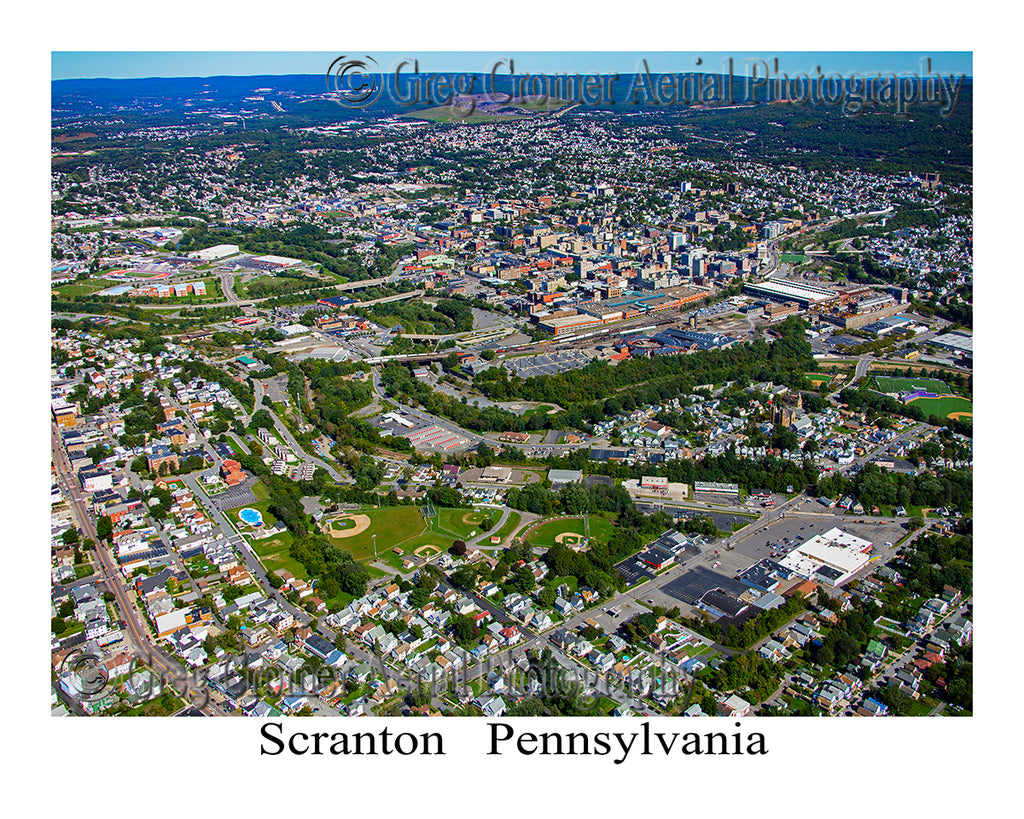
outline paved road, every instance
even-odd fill
[[[286,598],[271,586],[263,564],[252,550],[247,542],[217,505],[215,501],[211,501],[191,474],[182,478],[198,499],[205,499],[205,504],[214,520],[241,557],[247,570],[259,584],[264,594],[275,600],[283,609],[291,614],[299,625],[308,626],[312,618],[306,611],[288,602]],[[416,685],[412,679],[393,669],[384,667],[380,659],[359,643],[347,639],[345,653],[361,662],[367,662],[381,670],[383,674],[394,678],[410,691],[416,690]],[[334,630],[318,621],[317,632],[333,644],[337,635]]]
[[[273,418],[277,433],[282,436],[289,445],[294,453],[304,462],[311,462],[325,469],[331,477],[338,483],[353,483],[352,479],[343,476],[332,466],[324,460],[305,451],[274,411],[265,407]]]
[[[166,674],[169,682],[183,683],[184,695],[204,713],[211,716],[219,711],[208,699],[209,690],[194,679],[179,662],[157,648],[144,621],[138,613],[125,586],[123,578],[107,547],[98,536],[86,504],[86,496],[79,490],[68,460],[56,425],[51,424],[51,444],[53,461],[67,501],[80,526],[87,536],[97,543],[95,551],[106,586],[115,595],[115,603],[121,618],[126,624],[127,635],[135,648],[135,653],[142,656],[157,672]]]
[[[337,469],[324,460],[307,452],[298,442],[287,427],[272,408],[268,406],[261,406],[261,401],[266,392],[263,386],[263,382],[258,379],[253,379],[254,387],[254,400],[253,411],[246,419],[246,424],[250,423],[255,412],[259,409],[265,409],[271,416],[274,422],[276,432],[284,439],[298,458],[305,463],[312,463],[325,469],[332,478],[339,483],[353,483],[351,478],[343,477]]]
[[[873,356],[869,355],[859,357],[855,370],[854,378],[852,379],[851,384],[866,376]]]
[[[525,639],[521,644],[488,656],[482,665],[482,669],[469,677],[472,679],[511,659],[513,654],[518,650],[523,651],[531,645],[537,648],[547,648],[560,666],[585,680],[594,682],[596,690],[620,701],[624,706],[635,707],[632,697],[628,692],[619,688],[608,680],[606,675],[599,674],[594,666],[586,665],[562,651],[553,640],[552,635],[558,627],[549,630],[543,635],[529,628],[486,598],[472,591],[467,591],[452,585],[445,580],[440,585],[466,595],[480,608],[490,613],[494,620],[508,626],[513,626],[523,634]],[[572,618],[561,626],[567,628],[580,624],[586,615],[581,613],[577,618]],[[591,611],[601,607],[596,605]]]
[[[922,637],[917,639],[901,653],[897,655],[891,655],[888,660],[871,680],[869,684],[876,684],[880,686],[888,685],[894,673],[925,651],[920,642],[930,636],[945,622],[957,616],[964,616],[974,597],[968,597],[962,601],[960,605],[954,608],[950,608],[942,617],[936,618],[931,628]],[[871,687],[866,680],[865,689]]]
[[[505,523],[513,510],[508,507],[503,506],[501,509],[501,516],[495,525],[490,528],[487,532],[483,532],[475,538],[467,542],[467,545],[475,547],[479,545],[485,538],[489,538],[491,532],[499,530]]]
[[[164,397],[178,410],[181,418],[186,428],[192,432],[198,444],[199,444],[215,466],[219,467],[223,459],[208,440],[202,434],[189,413],[166,388],[163,391]]]
[[[234,280],[233,272],[221,270],[219,276],[221,289],[226,299],[226,304],[231,305],[237,305],[242,302],[238,297],[233,288]]]
[[[377,367],[372,367],[373,390],[380,399],[391,401],[402,414],[428,425],[434,425],[465,438],[470,444],[470,448],[474,448],[482,442],[491,447],[500,447],[506,445],[498,439],[500,432],[482,436],[467,430],[447,419],[432,414],[422,409],[417,409],[401,403],[397,399],[387,396],[380,383]],[[549,450],[555,455],[590,447],[590,442],[582,442],[577,444],[546,444],[524,445],[528,448],[537,448],[542,447]]]

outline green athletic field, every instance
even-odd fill
[[[934,415],[944,419],[957,414],[968,416],[965,420],[971,420],[973,411],[972,402],[968,399],[951,395],[943,395],[937,398],[919,398],[911,400],[908,405],[918,407],[929,417]]]
[[[584,529],[582,516],[560,520],[554,520],[541,524],[532,530],[526,536],[530,543],[536,546],[549,548],[555,544],[557,536],[564,533],[572,533],[582,538]],[[590,516],[590,535],[592,539],[607,543],[613,531],[613,524],[606,519],[595,516]],[[569,538],[567,545],[574,542],[575,538]]]
[[[339,549],[350,552],[355,560],[373,560],[373,535],[377,534],[376,541],[377,554],[380,554],[416,537],[426,531],[426,524],[418,507],[404,506],[377,509],[369,508],[354,510],[344,514],[367,515],[371,522],[370,526],[362,532],[346,537],[344,530],[334,533],[328,530],[328,537]],[[356,528],[350,525],[348,529]]]
[[[874,376],[875,382],[879,391],[886,393],[912,392],[918,390],[922,390],[942,395],[950,392],[949,386],[940,380],[928,378],[912,378],[884,376]]]

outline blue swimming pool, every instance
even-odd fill
[[[245,508],[239,511],[239,517],[241,521],[251,526],[256,527],[262,525],[263,521],[261,513],[257,510],[252,508]]]

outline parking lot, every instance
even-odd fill
[[[288,377],[285,373],[268,379],[264,382],[266,385],[266,393],[271,402],[278,403],[287,403],[288,399],[287,392]]]
[[[667,506],[663,504],[652,504],[637,502],[637,509],[647,515],[656,511],[664,511],[671,515],[678,520],[682,518],[710,518],[719,531],[731,532],[733,523],[749,524],[754,522],[754,518],[745,517],[741,515],[731,515],[727,512],[718,512],[708,509],[686,509],[682,507]]]
[[[876,522],[866,519],[841,514],[821,513],[810,511],[817,501],[805,501],[799,508],[807,511],[786,512],[785,518],[779,517],[766,524],[755,525],[732,541],[736,553],[750,559],[748,565],[767,557],[782,557],[798,545],[834,527],[870,541],[878,548],[886,542],[896,543],[906,532],[900,520]]]
[[[509,359],[504,362],[505,367],[514,371],[523,378],[527,378],[542,375],[552,375],[574,369],[582,368],[590,361],[590,357],[581,351],[569,351],[563,352]]]
[[[227,510],[249,505],[256,503],[256,499],[250,487],[256,482],[251,478],[244,483],[229,489],[212,497],[212,501],[214,506],[222,510]]]
[[[661,591],[686,604],[693,605],[709,590],[719,588],[738,596],[748,589],[745,584],[701,566],[696,566],[663,586]]]
[[[655,575],[637,557],[630,557],[615,566],[626,582],[627,586],[631,586],[640,581],[652,579]]]
[[[608,633],[616,633],[623,623],[628,621],[637,615],[649,610],[649,606],[639,602],[627,601],[618,604],[614,609],[604,607],[597,612],[590,613],[589,617]]]

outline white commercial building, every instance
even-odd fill
[[[779,561],[782,566],[802,577],[831,586],[839,586],[868,564],[873,543],[834,527],[821,535],[817,535],[795,549]]]
[[[239,253],[239,246],[231,244],[220,244],[211,247],[189,253],[189,257],[205,261],[210,261],[224,258]]]
[[[265,256],[254,257],[255,261],[275,267],[294,267],[302,264],[302,260],[287,257],[283,257],[275,255],[263,255]]]

